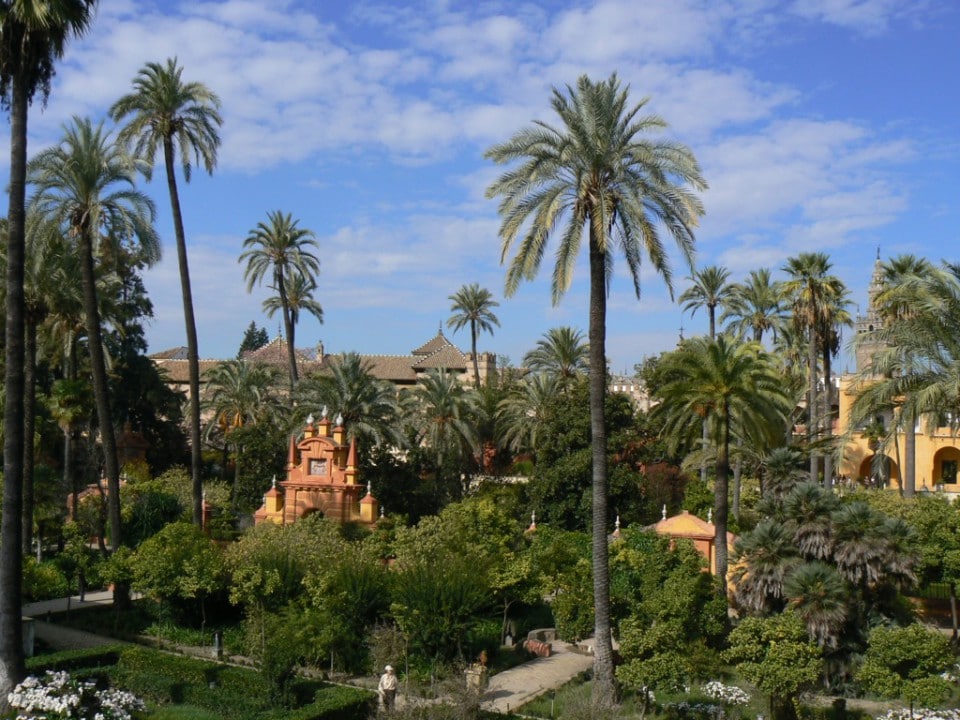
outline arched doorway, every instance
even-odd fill
[[[945,447],[937,451],[934,456],[932,476],[935,484],[942,483],[945,485],[956,485],[958,481],[958,470],[960,470],[960,450],[954,447]]]
[[[867,487],[879,488],[900,487],[900,469],[896,462],[888,455],[882,453],[868,455],[859,466],[858,476]]]

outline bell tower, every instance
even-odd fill
[[[875,354],[883,347],[882,343],[865,340],[870,334],[883,328],[883,321],[877,306],[877,298],[883,288],[883,270],[878,247],[872,278],[868,290],[868,302],[866,314],[858,314],[855,324],[856,342],[856,373],[863,373],[868,372]]]

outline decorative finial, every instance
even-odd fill
[[[338,413],[337,418],[336,416],[335,422],[338,427],[342,427],[344,420],[342,414]]]
[[[367,487],[367,493],[368,495],[372,495],[372,482],[368,480]]]
[[[531,524],[534,525],[536,524],[536,518],[535,511],[531,513]]]
[[[667,513],[667,507],[665,503],[664,503],[662,507],[662,519],[666,521]]]
[[[708,511],[707,522],[712,524],[712,509],[708,509]]]
[[[314,422],[315,419],[312,413],[310,413],[307,418],[306,421],[308,426],[312,426]]]
[[[328,409],[326,405],[324,405],[321,411],[321,415],[322,419],[326,419],[328,416]]]
[[[274,473],[272,481],[272,488],[275,489],[276,487],[276,476]]]
[[[620,522],[619,515],[617,515],[615,521],[615,527],[616,531],[619,531],[620,527]]]
[[[381,504],[380,511],[380,518],[383,518],[384,516],[384,508]]]

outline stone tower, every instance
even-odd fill
[[[856,373],[868,372],[874,356],[882,347],[880,343],[864,341],[864,336],[882,328],[883,322],[878,310],[876,299],[883,288],[883,269],[878,250],[872,277],[868,290],[868,302],[865,314],[858,314],[855,324],[856,342]]]

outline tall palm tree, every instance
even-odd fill
[[[20,583],[22,564],[20,549],[22,527],[21,516],[24,437],[22,425],[24,382],[24,286],[28,107],[38,92],[44,101],[48,98],[56,61],[63,57],[68,37],[83,35],[92,20],[94,0],[3,0],[0,4],[0,105],[10,110],[10,172],[8,190],[8,229],[6,275],[5,324],[3,509],[0,524],[0,681],[0,706],[4,706],[8,691],[25,675],[22,644]]]
[[[390,383],[376,378],[372,373],[372,363],[356,353],[345,353],[328,359],[329,373],[317,374],[304,378],[297,387],[298,406],[306,413],[315,413],[318,408],[327,407],[333,413],[342,416],[348,439],[359,438],[374,445],[389,444],[400,446],[403,440],[399,419],[401,409],[394,387]]]
[[[502,433],[504,441],[510,449],[516,453],[530,452],[535,453],[547,424],[549,409],[562,388],[558,376],[544,373],[536,373],[528,376],[513,386],[507,396],[498,404],[497,417]]]
[[[693,273],[689,278],[693,284],[679,296],[678,300],[681,304],[684,312],[690,312],[691,316],[701,307],[706,308],[708,317],[709,338],[713,339],[716,335],[716,322],[717,310],[731,295],[732,287],[728,282],[730,272],[721,266],[709,266]],[[739,470],[735,475],[734,514],[738,518],[739,498]],[[701,482],[707,483],[707,469],[706,452],[701,463],[700,474]],[[708,441],[708,428],[705,420],[702,426],[702,438],[705,451]]]
[[[314,280],[319,270],[319,259],[312,253],[319,247],[312,230],[299,227],[299,220],[294,219],[291,214],[276,211],[268,213],[267,223],[260,222],[249,234],[244,243],[244,250],[238,261],[247,263],[244,273],[248,291],[270,277],[271,287],[277,294],[282,311],[288,349],[291,398],[295,389],[298,377],[295,347],[295,329],[288,298],[287,288],[293,278],[299,276]]]
[[[189,405],[193,507],[193,522],[199,526],[202,521],[202,497],[200,419],[200,380],[198,343],[192,297],[186,241],[177,183],[175,163],[178,153],[185,181],[189,183],[192,172],[192,160],[202,164],[207,173],[212,175],[220,142],[218,129],[222,122],[219,112],[220,102],[217,96],[201,83],[182,81],[182,70],[175,58],[166,60],[166,64],[147,63],[133,80],[134,91],[120,98],[110,109],[110,116],[118,123],[130,118],[118,135],[118,140],[129,145],[134,156],[147,162],[142,166],[149,180],[158,150],[162,149],[172,212],[180,277],[186,336],[189,383]]]
[[[777,283],[771,280],[771,274],[768,268],[750,271],[747,282],[733,284],[720,319],[721,323],[729,322],[731,330],[741,336],[762,342],[765,332],[770,331],[776,339],[784,324],[786,317],[781,304],[781,292]]]
[[[628,91],[616,75],[596,83],[585,75],[565,91],[554,88],[551,104],[561,123],[558,128],[539,120],[485,153],[497,164],[520,163],[500,176],[487,190],[487,197],[501,197],[501,260],[505,262],[516,242],[516,252],[507,270],[506,295],[513,295],[522,280],[536,276],[549,238],[560,235],[552,279],[552,299],[555,305],[569,287],[584,233],[587,228],[590,288],[589,317],[590,368],[589,373],[593,477],[592,516],[595,623],[595,667],[593,705],[598,708],[614,703],[615,695],[609,597],[607,478],[607,442],[604,424],[604,399],[606,391],[606,314],[607,294],[616,250],[622,252],[639,298],[641,258],[645,254],[670,289],[672,277],[661,235],[664,229],[676,243],[687,262],[692,265],[695,228],[704,208],[693,191],[707,188],[693,153],[680,143],[647,137],[650,132],[662,130],[667,124],[656,115],[642,115],[647,98],[630,107]]]
[[[833,446],[833,407],[834,389],[832,379],[832,360],[840,350],[842,338],[841,332],[843,327],[852,327],[853,319],[848,310],[851,303],[848,288],[837,278],[832,278],[823,308],[818,334],[824,380],[823,405],[821,415],[823,428],[824,464],[824,484],[829,486],[833,476],[833,459],[835,450]]]
[[[463,492],[462,486],[453,492],[447,487],[443,473],[448,461],[470,454],[478,450],[477,433],[471,417],[472,391],[465,389],[457,374],[443,369],[435,369],[421,377],[406,400],[405,414],[407,423],[415,432],[415,444],[427,446],[434,454],[436,465],[435,484],[436,498],[457,499]]]
[[[230,441],[232,431],[269,418],[276,414],[279,406],[274,390],[277,378],[277,370],[274,366],[247,362],[243,359],[225,361],[212,368],[206,375],[207,392],[203,404],[213,415],[215,421],[208,425],[208,429],[218,429],[223,432],[225,443]],[[239,490],[240,446],[235,447],[235,467],[232,494],[232,501],[236,503]]]
[[[819,426],[818,360],[821,347],[821,331],[824,326],[826,309],[831,299],[841,294],[838,287],[839,280],[829,274],[831,264],[827,255],[823,253],[802,253],[797,256],[788,259],[783,269],[789,277],[781,286],[785,302],[791,307],[794,326],[798,334],[802,334],[807,340],[807,411],[809,418],[807,425],[807,437],[810,448],[810,472],[812,481],[816,481],[819,474],[819,455],[812,447],[818,438]]]
[[[917,287],[917,279],[928,277],[932,270],[931,264],[925,259],[909,254],[903,254],[881,264],[881,289],[875,299],[877,310],[885,324],[895,323],[912,316],[917,312],[913,305],[916,298],[911,298],[904,288]],[[905,433],[904,444],[904,454],[903,493],[905,497],[914,497],[916,485],[916,417],[908,412],[900,418]],[[905,356],[900,372],[912,372],[910,356]]]
[[[476,388],[480,389],[480,381],[477,344],[479,333],[484,331],[493,335],[493,326],[500,326],[499,320],[491,309],[500,305],[494,299],[489,290],[480,287],[477,283],[468,285],[464,285],[453,295],[447,298],[452,301],[451,310],[453,314],[447,321],[447,325],[455,331],[460,329],[466,325],[470,326],[472,352],[474,372],[474,383]]]
[[[151,257],[159,257],[159,239],[153,224],[155,209],[149,198],[134,188],[139,167],[111,137],[101,124],[93,125],[89,119],[75,118],[65,129],[61,142],[39,153],[29,164],[29,180],[37,188],[31,204],[38,214],[56,224],[63,234],[76,242],[79,256],[84,302],[84,313],[95,400],[109,494],[109,516],[111,540],[114,549],[122,543],[119,494],[119,470],[103,346],[95,264],[95,256],[100,246],[112,240],[136,241],[148,249]]]
[[[772,359],[757,343],[735,341],[723,334],[712,340],[701,336],[685,341],[674,351],[663,356],[657,372],[661,381],[658,393],[662,401],[654,410],[654,416],[663,424],[662,434],[674,450],[700,432],[701,420],[707,420],[711,441],[716,449],[716,469],[714,509],[716,571],[725,597],[728,558],[727,539],[729,463],[731,439],[738,435],[747,438],[774,438],[780,433],[790,408],[790,401]]]
[[[705,308],[708,314],[709,330],[709,337],[713,339],[716,335],[717,308],[725,307],[733,292],[733,285],[728,282],[730,274],[729,270],[721,266],[709,266],[696,271],[688,278],[693,283],[677,298],[684,312],[690,312],[691,316],[700,308]]]
[[[590,364],[590,347],[581,331],[567,325],[549,329],[538,341],[534,349],[526,353],[523,358],[523,365],[535,373],[550,375],[557,379],[560,387],[564,387],[572,380],[588,371]]]

